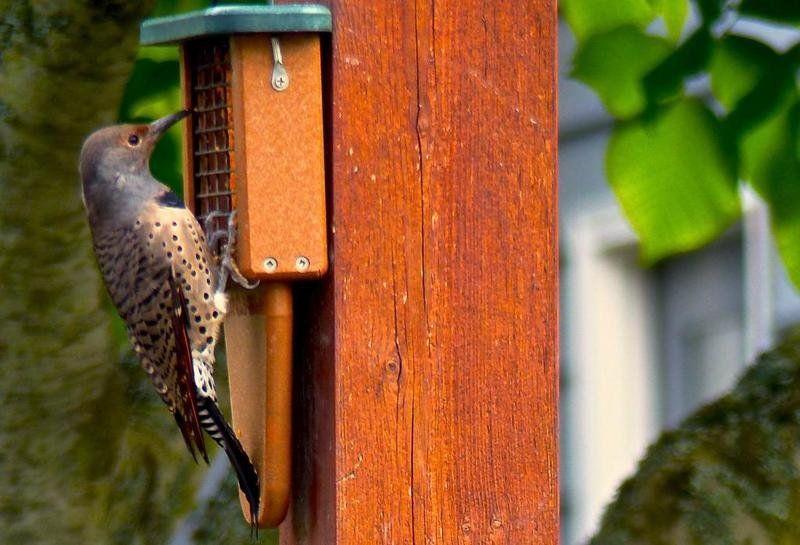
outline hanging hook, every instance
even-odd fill
[[[284,65],[279,40],[277,37],[273,36],[271,39],[274,63],[271,83],[273,88],[277,91],[283,91],[289,86],[289,77]]]

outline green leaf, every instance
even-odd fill
[[[711,26],[722,13],[723,5],[729,0],[697,0],[697,3],[704,26]]]
[[[593,88],[611,114],[619,118],[629,118],[643,111],[646,105],[646,99],[641,79],[668,54],[671,48],[668,42],[662,38],[648,36],[636,28],[628,26],[593,36],[581,45],[573,60],[574,66],[572,76]]]
[[[726,109],[731,110],[737,103],[741,99],[755,88],[756,84],[765,76],[778,61],[779,55],[769,47],[761,42],[748,38],[729,35],[718,41],[713,49],[709,67],[712,91],[715,97]]]
[[[781,258],[793,283],[800,289],[800,193],[800,159],[798,155],[798,127],[800,123],[800,105],[796,91],[785,98],[771,116],[744,136],[740,143],[744,176],[769,206],[773,232]]]
[[[782,23],[800,23],[800,4],[795,0],[742,0],[738,9],[741,14],[749,16],[771,20]]]
[[[713,41],[708,28],[701,27],[668,56],[648,74],[643,78],[647,101],[654,104],[673,99],[682,93],[684,81],[689,77],[705,70],[713,48]]]
[[[746,95],[739,99],[724,121],[723,128],[731,141],[739,141],[742,135],[748,132],[774,114],[781,106],[787,97],[793,97],[796,92],[796,85],[794,79],[794,70],[785,62],[776,62],[771,65],[769,70]]]
[[[687,18],[689,5],[688,0],[649,0],[656,13],[660,15],[664,21],[667,31],[668,37],[673,41],[677,41],[681,35]]]
[[[665,257],[695,249],[718,237],[740,214],[740,203],[735,169],[731,154],[719,136],[719,121],[700,101],[688,99],[661,110],[649,117],[619,124],[615,129],[608,147],[606,160],[609,181],[626,215],[640,237],[642,261],[651,264]]]
[[[595,34],[611,30],[618,27],[629,25],[644,28],[655,18],[655,13],[648,0],[563,0],[560,4],[562,14],[576,37],[579,44]]]

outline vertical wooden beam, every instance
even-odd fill
[[[295,496],[290,519],[281,528],[281,543],[322,545],[499,543],[551,545],[558,542],[557,392],[556,13],[555,0],[330,1],[335,25],[330,52],[329,159],[332,267],[325,282],[300,291],[302,319],[298,326],[298,395]]]

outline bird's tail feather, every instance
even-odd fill
[[[224,418],[215,402],[210,398],[198,396],[198,414],[201,425],[226,453],[236,473],[239,485],[249,503],[251,524],[256,525],[259,508],[260,488],[258,476],[255,467],[236,436]]]

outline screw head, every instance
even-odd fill
[[[273,272],[277,269],[278,263],[276,259],[272,257],[267,257],[263,262],[264,270],[269,273]]]
[[[284,66],[280,63],[276,63],[273,70],[271,81],[272,86],[274,90],[278,91],[282,91],[287,89],[289,84],[289,76]]]
[[[296,260],[295,266],[298,271],[302,272],[308,269],[310,265],[310,261],[307,257],[303,256],[298,256]]]

